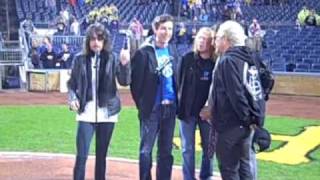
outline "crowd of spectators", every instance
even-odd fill
[[[103,24],[111,33],[117,32],[119,29],[119,11],[116,5],[112,3],[113,4],[102,6],[104,7],[98,8],[94,8],[93,10],[89,12],[85,19],[84,24],[84,30],[90,24],[94,23],[95,22],[99,22]]]
[[[64,8],[66,9],[61,10],[59,14],[56,19],[56,26],[57,30],[55,33],[55,35],[63,36],[68,35],[79,35],[81,34],[81,30],[79,21],[78,20],[74,15],[70,14],[68,8]]]
[[[35,27],[31,17],[29,16],[23,21],[20,24],[20,29],[23,30],[26,40],[27,47],[29,50],[29,57],[31,58],[31,62],[34,68],[39,69],[69,69],[71,66],[73,57],[76,52],[74,50],[71,44],[67,39],[71,36],[81,36],[88,25],[96,22],[100,22],[112,33],[116,33],[119,29],[118,25],[119,23],[118,8],[114,4],[110,4],[110,6],[106,5],[100,8],[96,8],[89,12],[84,21],[80,23],[76,17],[70,13],[70,7],[67,7],[61,10],[55,21],[55,31],[52,36],[46,36],[41,40],[40,40]],[[58,37],[61,41],[57,42],[52,42]],[[52,2],[49,0],[48,5]],[[90,4],[89,0],[87,3]]]
[[[257,51],[261,51],[263,46],[263,32],[257,18],[253,18],[252,23],[243,22],[241,6],[250,5],[281,5],[289,2],[285,0],[182,0],[182,5],[180,10],[181,16],[191,20],[206,23],[214,23],[218,21],[235,20],[241,23],[244,27],[249,38],[248,43],[251,48]],[[32,42],[30,37],[34,35],[35,29],[30,16],[21,23],[21,27],[24,31],[28,46],[31,50],[29,55],[35,68],[70,68],[72,57],[74,54],[72,46],[66,41],[59,43],[52,43],[51,37],[46,37],[40,42]],[[76,17],[69,13],[71,12],[67,7],[61,10],[56,20],[56,31],[53,35],[52,40],[56,36],[68,36],[73,35],[78,36],[82,34],[84,29],[89,25],[95,22],[101,22],[112,33],[119,32],[119,10],[113,3],[99,8],[97,7],[90,11],[82,22],[79,22]],[[140,46],[144,39],[144,29],[142,24],[136,17],[129,24],[126,36],[126,40],[125,44],[131,48],[131,53]],[[183,18],[181,22],[175,27],[172,41],[177,44],[192,44],[195,35],[197,31],[196,26],[186,25]],[[297,23],[298,26],[316,26],[320,24],[320,16],[316,13],[315,9],[309,9],[305,6],[298,14]],[[136,0],[138,4],[161,2],[156,0]],[[167,0],[170,4],[173,1]]]
[[[30,54],[31,62],[35,69],[67,69],[71,68],[72,60],[73,60],[74,52],[71,51],[69,46],[66,42],[59,44],[55,45],[52,43],[52,39],[48,36],[45,36],[42,41],[43,42],[33,41],[33,43],[32,48]]]
[[[74,54],[71,50],[67,42],[58,43],[53,45],[52,39],[48,36],[46,36],[39,42],[37,35],[34,24],[31,19],[31,17],[27,17],[24,21],[21,22],[20,27],[23,31],[26,39],[27,47],[29,50],[29,55],[32,64],[35,69],[69,69],[71,66],[72,58]],[[52,38],[60,36],[80,35],[80,28],[77,20],[73,15],[71,18],[67,9],[63,9],[59,14],[56,21],[56,30],[53,34]]]
[[[300,11],[298,14],[297,23],[296,23],[298,27],[305,26],[320,26],[320,15],[316,13],[316,10],[314,9],[310,9],[306,6],[304,6]]]
[[[229,20],[238,20],[240,19],[242,15],[241,6],[244,2],[243,0],[188,0],[182,0],[181,17],[192,20],[202,22],[202,23],[215,22],[219,19],[224,20],[222,21]],[[222,10],[218,10],[221,9],[222,7]]]
[[[216,6],[213,5],[217,4],[221,2],[218,0],[182,0],[182,4],[180,12],[180,16],[184,18],[193,20],[200,21],[205,23],[210,21],[214,21],[215,16],[217,12],[216,10]]]
[[[181,0],[182,5],[180,12],[180,16],[188,20],[198,21],[206,23],[207,22],[216,22],[218,19],[223,21],[230,20],[237,20],[239,23],[242,18],[243,14],[241,8],[242,5],[248,5],[246,6],[255,5],[253,6],[260,5],[278,5],[282,6],[288,3],[288,0]]]

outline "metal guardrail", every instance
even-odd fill
[[[7,49],[11,49],[19,47],[19,41],[5,41],[1,43],[1,47],[0,50]]]
[[[85,36],[53,36],[52,41],[59,44],[65,43],[75,45],[82,45],[84,41]]]
[[[60,44],[65,43],[75,45],[82,45],[82,44],[84,40],[85,36],[48,36],[51,38],[52,42],[56,44]],[[32,41],[42,42],[45,36],[43,35],[32,35],[31,38]]]
[[[9,65],[23,65],[23,57],[22,50],[18,48],[19,49],[4,49],[0,50],[0,66]]]

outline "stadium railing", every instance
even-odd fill
[[[21,48],[16,48],[17,47],[13,48],[2,48],[0,51],[0,65],[22,65],[22,52]]]

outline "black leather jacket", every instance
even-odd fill
[[[99,72],[97,84],[98,93],[98,97],[97,99],[99,107],[107,107],[109,116],[116,114],[120,111],[121,106],[116,83],[116,77],[119,83],[119,84],[124,86],[129,85],[130,81],[130,64],[123,66],[115,55],[104,52],[106,53],[101,53],[100,62],[98,66]],[[68,82],[69,96],[69,101],[78,100],[80,104],[80,107],[78,111],[79,114],[83,112],[86,104],[88,101],[92,100],[91,77],[91,56],[86,56],[82,54],[78,54],[73,61],[71,76]]]

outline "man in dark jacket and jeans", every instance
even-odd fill
[[[172,36],[173,26],[173,18],[169,15],[162,15],[155,18],[152,24],[154,33],[154,36],[148,38],[135,53],[131,61],[132,70],[131,79],[131,92],[136,105],[138,109],[140,124],[140,148],[139,165],[140,179],[147,180],[151,180],[152,155],[152,151],[156,137],[158,138],[158,147],[157,160],[156,179],[163,180],[167,180],[171,179],[171,173],[173,161],[172,150],[172,143],[174,132],[176,111],[177,107],[177,64],[178,59],[176,56],[175,49],[171,46],[168,43]]]
[[[246,88],[243,82],[244,70],[245,62],[252,64],[252,56],[249,50],[245,45],[245,41],[246,37],[243,28],[237,22],[231,21],[227,21],[221,25],[216,35],[216,39],[215,41],[217,53],[220,53],[220,58],[217,63],[213,78],[212,99],[211,103],[212,121],[218,133],[216,145],[216,153],[222,178],[228,180],[253,180],[252,168],[250,164],[250,151],[252,136],[252,132],[250,128],[252,113],[251,115]],[[258,96],[262,91],[253,93]]]

